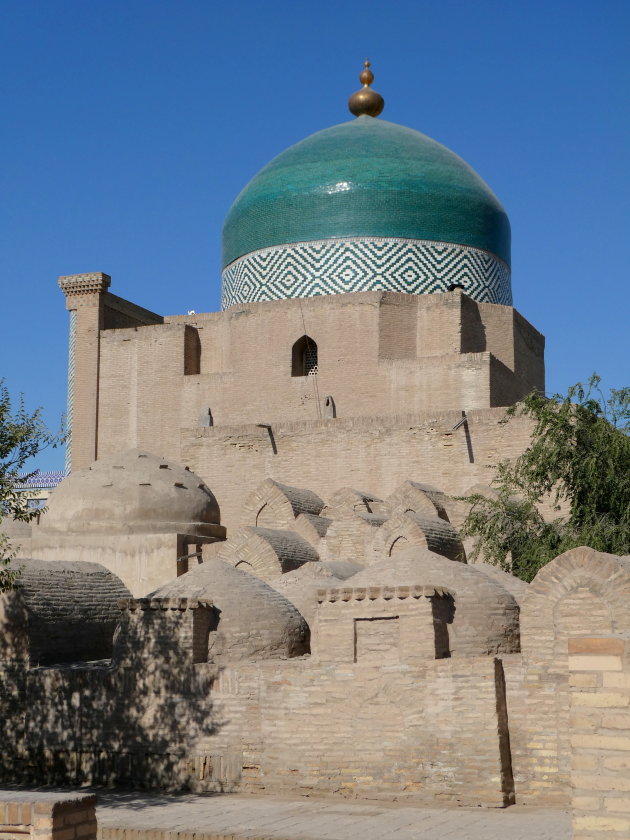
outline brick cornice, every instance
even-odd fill
[[[453,596],[455,593],[451,590],[441,586],[425,585],[409,585],[405,586],[375,586],[353,587],[337,587],[317,590],[317,599],[319,603],[328,602],[340,602],[369,600],[371,601],[379,599],[389,600],[396,599],[403,600],[408,598],[435,597]]]
[[[105,273],[99,272],[88,273],[64,276],[60,276],[58,280],[59,286],[66,296],[81,296],[86,295],[101,294],[107,291],[111,283],[111,277]]]

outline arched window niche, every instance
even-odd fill
[[[304,335],[294,343],[292,350],[292,377],[314,375],[318,373],[318,350],[316,342],[307,335]]]

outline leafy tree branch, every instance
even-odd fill
[[[480,556],[526,580],[531,580],[539,569],[559,553],[580,545],[589,545],[597,550],[622,555],[630,553],[630,388],[612,389],[608,398],[601,391],[599,378],[595,373],[585,385],[579,383],[571,387],[566,396],[557,394],[550,398],[534,392],[508,410],[508,417],[529,416],[534,424],[531,446],[513,463],[503,462],[498,465],[494,483],[498,494],[492,499],[479,494],[466,497],[472,508],[462,528],[463,536],[475,536],[477,542],[471,556],[473,560]],[[549,522],[540,514],[540,506],[545,498],[552,500],[557,512],[564,503],[569,512]]]
[[[17,408],[13,408],[9,391],[0,379],[0,526],[3,519],[29,522],[42,511],[28,507],[29,494],[18,489],[18,485],[23,484],[35,475],[35,471],[25,475],[22,471],[27,461],[49,446],[55,447],[64,441],[63,433],[54,434],[49,431],[42,418],[41,408],[30,414],[25,407],[23,397],[20,398]],[[18,572],[7,567],[16,554],[10,548],[10,542],[5,534],[0,533],[0,592],[13,588]]]

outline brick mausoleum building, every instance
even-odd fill
[[[469,566],[458,531],[467,508],[457,497],[472,489],[490,493],[491,465],[524,451],[531,429],[522,417],[504,424],[505,407],[544,384],[544,337],[512,307],[509,221],[500,203],[480,177],[454,153],[416,131],[378,119],[383,103],[367,64],[349,106],[357,118],[315,134],[275,157],[240,193],[224,221],[223,311],[162,317],[111,293],[109,275],[97,273],[60,277],[70,319],[68,476],[52,494],[48,511],[23,541],[22,586],[3,598],[0,610],[0,702],[10,703],[4,776],[43,781],[96,781],[195,790],[274,790],[489,804],[569,802],[571,785],[569,635],[630,632],[630,561],[580,548],[556,559],[529,585],[483,562]],[[603,667],[597,644],[576,658],[575,670]],[[597,680],[573,679],[573,693],[589,689],[588,708],[597,706]],[[587,776],[576,782],[588,800]]]

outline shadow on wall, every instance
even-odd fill
[[[194,751],[200,739],[216,734],[222,724],[214,715],[209,693],[219,673],[218,667],[207,662],[209,632],[218,619],[211,604],[181,599],[127,600],[114,641],[113,661],[30,668],[24,659],[0,663],[0,730],[4,747],[0,759],[0,773],[4,783],[125,786],[166,791],[185,790],[220,792],[227,788],[226,779],[232,775],[223,760]]]

